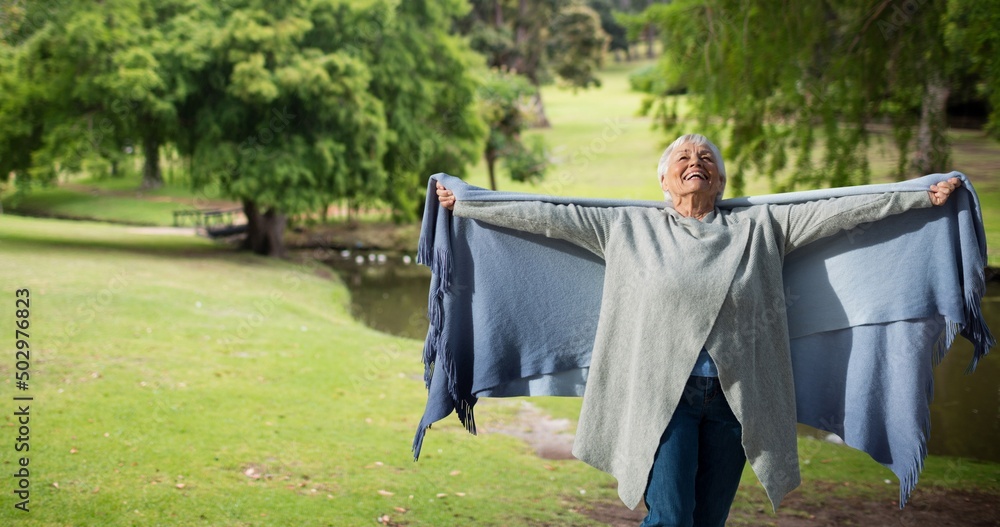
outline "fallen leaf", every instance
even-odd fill
[[[395,494],[394,493],[389,491],[383,490],[378,490],[378,494],[379,494],[383,496],[392,496]]]
[[[383,515],[378,518],[379,523],[383,524],[384,525],[388,525],[390,521],[390,517],[387,515]]]
[[[183,483],[179,483],[174,486],[178,489],[184,489],[186,485]]]
[[[455,476],[460,474],[462,472],[459,470],[454,470],[449,473],[450,476]]]
[[[59,483],[57,482],[53,482],[52,485],[53,487],[58,488],[59,488]]]
[[[396,512],[403,513],[407,512],[407,509],[400,507],[396,506],[398,507],[394,507],[394,509]]]
[[[71,448],[70,451],[71,454],[74,454],[78,452],[79,451],[75,448]]]
[[[460,497],[464,497],[466,494],[463,492],[456,492],[455,495]]]
[[[442,498],[447,497],[448,494],[446,493],[439,493],[435,496],[438,498]]]

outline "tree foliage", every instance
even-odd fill
[[[615,2],[611,0],[588,0],[587,5],[597,13],[600,19],[602,29],[608,36],[608,50],[614,52],[623,52],[628,60],[630,57],[630,51],[629,42],[626,28],[616,20],[615,11],[617,7]]]
[[[870,169],[865,151],[871,141],[871,125],[882,121],[890,125],[892,139],[900,151],[896,171],[898,176],[943,170],[947,166],[949,149],[945,138],[947,101],[951,88],[972,63],[989,72],[996,60],[982,52],[996,49],[994,42],[970,36],[984,29],[970,18],[978,4],[972,0],[954,0],[948,4],[910,0],[828,0],[790,4],[776,0],[678,0],[670,4],[650,6],[643,16],[660,28],[665,50],[658,72],[666,82],[647,85],[667,87],[646,107],[671,133],[691,129],[691,119],[679,120],[678,98],[667,96],[665,91],[682,84],[690,91],[686,101],[699,128],[725,138],[727,156],[737,166],[767,175],[776,191],[795,187],[856,184],[868,181]],[[735,171],[729,182],[736,192],[743,190],[743,171]],[[789,165],[795,168],[790,179],[778,180],[774,175]],[[824,147],[822,156],[815,156],[820,138]],[[991,82],[987,73],[981,79]]]
[[[552,60],[552,70],[574,88],[594,86],[601,86],[596,74],[603,62],[603,58],[609,39],[603,31],[598,14],[591,8],[580,5],[574,5],[561,10],[552,22],[552,37],[548,43]]]
[[[600,18],[595,11],[581,2],[572,0],[470,0],[471,10],[457,25],[458,29],[469,38],[472,47],[485,56],[488,67],[514,72],[525,77],[536,87],[549,82],[557,76],[571,87],[586,88],[600,83],[594,74],[601,62],[609,39],[601,27]],[[549,126],[539,93],[536,89],[533,102],[538,126]]]
[[[536,89],[523,77],[499,70],[490,70],[480,89],[480,108],[489,129],[489,134],[483,154],[488,170],[491,189],[497,190],[496,175],[496,162],[502,159],[512,180],[519,181],[536,181],[543,178],[548,167],[548,158],[544,142],[541,136],[533,136],[526,144],[522,139],[522,132],[529,127],[530,118],[524,109]]]
[[[471,50],[459,37],[449,34],[452,19],[465,14],[469,6],[464,0],[434,1],[401,1],[392,18],[385,16],[387,23],[378,38],[369,38],[371,54],[361,56],[372,70],[371,92],[387,105],[386,120],[390,131],[384,163],[388,176],[388,187],[381,195],[384,201],[392,205],[400,219],[409,220],[424,202],[422,198],[428,174],[445,170],[455,175],[463,175],[468,165],[478,159],[487,130],[477,108],[478,81],[473,72],[480,66],[482,58]],[[389,15],[389,11],[383,6],[379,12]]]
[[[49,1],[6,4],[7,25],[0,51],[4,65],[0,78],[6,96],[0,110],[5,125],[0,125],[0,175],[18,174],[21,184],[52,182],[60,172],[115,173],[125,157],[124,149],[134,145],[148,148],[147,157],[154,159],[144,168],[145,185],[155,187],[163,182],[155,158],[158,147],[175,128],[175,87],[170,82],[171,74],[159,60],[167,46],[158,27],[162,10],[172,8],[172,2],[154,3],[141,0],[112,0],[95,4]]]
[[[1000,10],[993,3],[970,0],[949,0],[945,30],[945,41],[954,59],[963,61],[964,70],[974,79],[974,90],[976,95],[988,101],[993,110],[990,114],[987,129],[994,137],[1000,138]]]
[[[282,234],[287,214],[318,210],[337,200],[387,203],[400,220],[415,217],[428,173],[444,170],[460,175],[479,156],[486,131],[476,105],[477,82],[469,71],[479,59],[460,38],[447,32],[453,19],[464,15],[468,5],[459,0],[435,1],[371,2],[360,8],[338,0],[229,0],[220,4],[193,0],[108,0],[96,3],[74,3],[53,0],[21,4],[6,2],[0,14],[11,21],[0,49],[0,85],[6,92],[0,103],[0,175],[15,174],[19,186],[78,172],[111,173],[132,144],[141,148],[151,173],[159,170],[158,148],[170,143],[187,159],[195,186],[219,186],[226,195],[242,202],[249,222],[248,247],[261,254],[282,254]]]

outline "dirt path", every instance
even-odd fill
[[[905,509],[900,510],[894,500],[877,500],[864,495],[863,489],[858,495],[844,496],[843,485],[820,481],[809,481],[787,496],[776,514],[773,513],[760,486],[741,486],[728,521],[728,526],[819,527],[862,526],[869,527],[893,526],[914,527],[1000,527],[1000,494],[918,486]],[[493,421],[485,432],[501,433],[521,438],[531,445],[539,456],[546,459],[571,459],[573,437],[570,420],[552,418],[529,402],[521,400],[516,418]],[[628,509],[621,501],[583,501],[577,511],[610,527],[633,527],[640,524],[646,512],[642,504],[635,511]]]
[[[914,492],[908,505],[901,511],[893,501],[881,502],[860,497],[836,497],[829,494],[833,486],[825,483],[810,482],[803,485],[802,490],[794,492],[784,500],[776,515],[769,513],[770,505],[750,509],[733,507],[727,526],[817,527],[863,526],[867,527],[898,526],[909,527],[1000,527],[1000,496],[992,494],[918,487]],[[612,527],[636,527],[646,514],[643,505],[632,511],[619,502],[602,502],[581,510],[588,517]],[[737,502],[758,490],[741,487]],[[824,497],[820,498],[805,498],[806,494]]]

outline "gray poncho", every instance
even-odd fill
[[[618,478],[621,500],[632,509],[641,501],[658,441],[670,418],[699,352],[704,346],[715,361],[726,397],[743,427],[743,444],[749,461],[774,505],[799,484],[795,420],[837,433],[897,472],[903,499],[915,483],[925,453],[931,358],[943,354],[958,328],[977,344],[977,358],[993,343],[978,312],[985,249],[974,192],[957,192],[947,207],[930,209],[926,189],[943,175],[892,186],[872,186],[779,196],[756,202],[731,200],[700,221],[682,217],[664,204],[558,198],[482,191],[449,176],[437,176],[459,199],[454,218],[428,203],[420,257],[434,269],[430,305],[431,325],[425,349],[430,397],[414,446],[418,454],[425,427],[456,409],[462,422],[473,431],[472,406],[478,396],[585,395],[573,455]]]

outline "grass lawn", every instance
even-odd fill
[[[57,186],[32,189],[29,193],[17,194],[11,189],[2,196],[4,209],[27,215],[74,219],[83,219],[140,225],[159,226],[173,226],[173,211],[181,210],[236,207],[237,203],[219,197],[215,190],[192,191],[186,181],[168,178],[163,187],[153,190],[139,190],[141,176],[136,172],[116,179],[102,178],[85,178],[63,183]]]
[[[8,475],[0,489],[0,525],[59,526],[95,525],[348,526],[385,523],[406,526],[521,525],[602,525],[587,514],[600,504],[617,504],[614,479],[578,461],[541,460],[522,440],[489,431],[519,415],[516,401],[485,401],[477,415],[480,437],[470,436],[452,416],[429,431],[420,462],[413,463],[409,445],[426,399],[420,361],[422,343],[374,332],[349,317],[347,289],[325,268],[240,254],[194,237],[142,234],[127,226],[6,216],[0,216],[1,324],[8,324],[8,349],[12,349],[15,289],[30,289],[31,380],[27,393],[15,390],[13,351],[0,364],[5,407],[0,428],[0,469]],[[627,73],[637,65],[611,64],[601,89],[573,93],[553,88],[544,92],[551,129],[534,132],[546,135],[559,163],[538,187],[501,181],[501,189],[566,195],[658,199],[654,167],[666,138],[634,113],[642,96],[628,91]],[[35,213],[169,226],[173,210],[199,203],[220,203],[214,195],[201,199],[177,181],[156,192],[136,193],[137,179],[79,181],[28,195],[17,207]],[[812,500],[820,483],[860,499],[891,501],[898,493],[894,476],[861,452],[801,437],[802,495]],[[1000,147],[977,133],[955,131],[955,165],[972,176],[983,203],[993,265],[1000,263]],[[999,465],[932,456],[927,461],[918,490],[941,488],[1000,492]],[[30,513],[15,510],[15,477],[15,395],[32,395],[30,430]],[[748,468],[734,509],[768,517],[763,492]],[[576,420],[580,399],[538,397],[531,402],[553,416]],[[477,165],[468,179],[485,187],[485,168]],[[768,191],[760,182],[750,193]]]
[[[0,525],[142,525],[370,525],[383,514],[405,525],[517,525],[565,522],[585,526],[588,520],[566,510],[581,500],[581,489],[596,498],[613,494],[608,477],[577,462],[543,462],[520,441],[503,435],[470,436],[457,422],[445,422],[430,433],[420,463],[413,463],[409,446],[426,397],[419,358],[422,344],[371,331],[348,317],[348,291],[327,270],[233,253],[192,237],[133,235],[128,227],[7,216],[0,224],[0,267],[5,275],[0,320],[14,326],[14,289],[30,289],[31,388],[27,393],[15,391],[13,353],[0,364],[4,401],[2,470],[9,475],[15,472],[13,395],[32,395],[30,437],[31,513],[14,510],[10,476],[0,502]],[[488,413],[499,419],[515,410],[500,405]]]
[[[491,400],[479,413],[480,437],[471,436],[451,417],[429,431],[420,462],[412,462],[409,445],[425,400],[419,342],[372,332],[349,317],[347,289],[326,269],[234,253],[193,237],[137,234],[125,226],[6,216],[0,224],[0,267],[5,275],[0,320],[14,326],[14,289],[30,289],[31,378],[28,392],[15,390],[13,353],[0,363],[5,405],[0,470],[12,475],[16,469],[14,395],[30,395],[30,513],[15,510],[9,475],[0,502],[0,525],[68,526],[73,525],[254,525],[339,526],[372,525],[384,514],[392,525],[598,525],[584,514],[594,505],[616,502],[613,479],[579,462],[543,460],[519,439],[489,432],[494,423],[516,417],[516,403]],[[890,499],[897,493],[887,471],[857,451],[802,438],[804,477],[850,481],[855,490]],[[997,466],[930,457],[920,485],[1000,490]],[[736,507],[759,507],[763,495],[748,469]],[[557,416],[576,417],[579,399],[539,399],[536,403]]]

